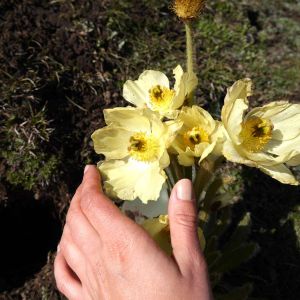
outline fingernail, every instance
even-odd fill
[[[84,169],[84,175],[86,173],[91,166],[92,165],[86,165]]]
[[[61,249],[59,244],[58,243],[57,249],[57,253],[59,253]]]
[[[191,181],[188,179],[182,179],[177,183],[176,194],[178,199],[181,200],[185,200],[192,201],[193,199],[193,187]]]

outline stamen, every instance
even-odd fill
[[[137,133],[130,137],[128,151],[130,156],[136,160],[146,162],[151,162],[157,160],[159,156],[159,142],[156,138],[151,135],[147,135],[146,133],[140,132],[141,133]]]
[[[149,92],[151,104],[154,110],[158,110],[165,107],[168,107],[175,95],[175,91],[159,85],[157,85],[150,89]]]
[[[192,150],[196,147],[194,146],[203,142],[209,142],[209,136],[205,130],[198,126],[196,126],[184,133],[183,138],[186,145],[187,146],[189,146]]]
[[[251,152],[257,152],[262,151],[271,139],[272,137],[273,125],[270,120],[257,117],[251,117],[245,121],[242,125],[242,130],[240,136],[242,140],[242,144],[245,149]]]

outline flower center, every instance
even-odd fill
[[[128,149],[130,156],[136,160],[146,162],[151,162],[157,160],[159,157],[159,141],[151,135],[148,135],[144,133],[140,132],[141,133],[137,133],[130,137],[129,141],[130,145],[129,145]]]
[[[164,107],[168,107],[175,95],[175,91],[159,85],[157,85],[155,86],[149,90],[150,99],[152,107],[157,110]]]
[[[254,152],[258,152],[264,149],[266,145],[271,139],[272,137],[273,125],[270,120],[257,117],[252,117],[244,121],[242,125],[242,130],[240,136],[242,139],[242,144],[247,151]]]
[[[186,145],[187,146],[189,146],[192,150],[196,147],[194,146],[203,142],[209,142],[209,136],[207,132],[202,128],[198,126],[196,126],[184,133],[183,138]]]

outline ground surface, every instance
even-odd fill
[[[93,152],[90,136],[93,131],[103,125],[102,110],[107,107],[125,105],[121,95],[122,85],[126,79],[135,78],[145,69],[158,69],[171,74],[172,67],[185,62],[183,28],[169,10],[170,2],[163,0],[138,1],[126,0],[78,0],[44,1],[36,0],[8,1],[0,3],[0,136],[1,140],[0,157],[0,299],[62,299],[53,284],[52,265],[53,258],[70,198],[81,178],[83,166],[87,163],[96,163],[99,159]],[[300,4],[298,0],[242,1],[212,0],[196,25],[196,31],[199,89],[196,100],[218,118],[227,87],[236,80],[247,76],[253,78],[256,88],[256,93],[251,102],[252,107],[273,100],[288,99],[295,102],[300,102]],[[252,297],[256,299],[286,299],[291,300],[300,298],[300,275],[299,229],[295,226],[299,215],[300,189],[282,185],[253,169],[238,170],[239,185],[242,189],[241,201],[233,208],[237,216],[242,210],[251,212],[252,224],[251,239],[259,243],[260,251],[249,262],[225,276],[226,285],[241,285],[246,282],[252,282],[254,287]]]

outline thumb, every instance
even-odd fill
[[[173,250],[173,254],[177,262],[182,273],[190,272],[195,267],[199,268],[199,264],[205,266],[203,255],[201,251],[200,245],[197,232],[197,212],[194,193],[192,183],[189,179],[182,179],[175,184],[170,197],[168,209],[171,240]]]

